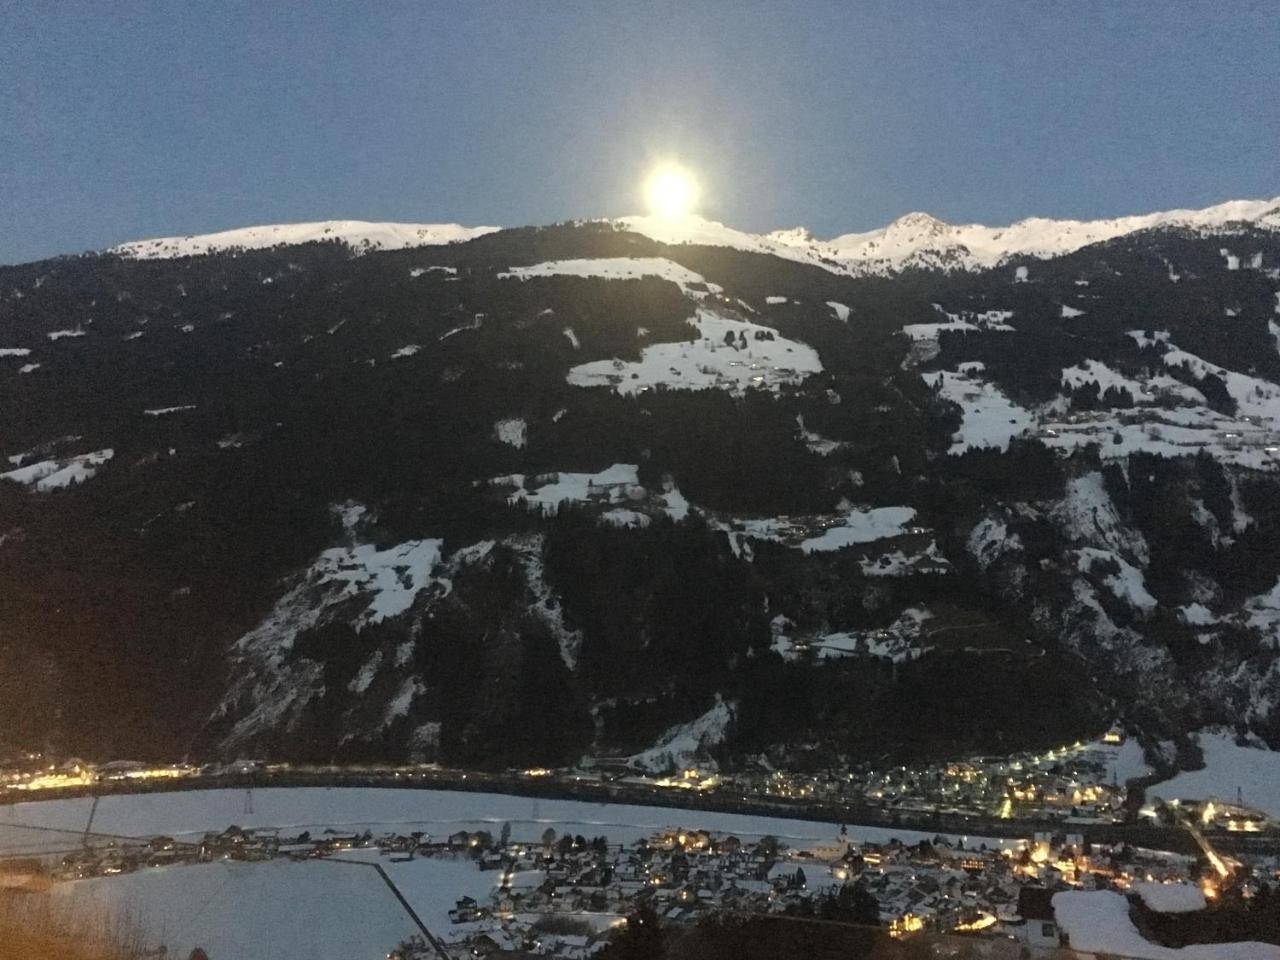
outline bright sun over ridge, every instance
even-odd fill
[[[667,165],[654,171],[646,182],[645,191],[646,200],[650,211],[653,215],[674,219],[682,218],[690,214],[698,196],[698,189],[696,181],[689,171],[676,165]]]

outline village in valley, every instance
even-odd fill
[[[592,836],[554,819],[524,819],[485,818],[485,827],[442,831],[437,823],[298,828],[230,825],[198,835],[119,836],[84,830],[83,845],[56,857],[0,859],[1,886],[34,890],[161,869],[199,869],[198,864],[333,861],[401,870],[443,862],[467,863],[486,878],[451,900],[447,927],[437,921],[391,951],[402,960],[530,955],[582,958],[598,952],[639,916],[679,931],[714,917],[776,917],[875,926],[896,939],[962,937],[973,943],[1050,952],[1080,939],[1080,915],[1096,923],[1092,907],[1125,896],[1138,916],[1211,914],[1216,905],[1268,897],[1280,874],[1275,821],[1242,798],[1161,801],[1141,749],[1116,728],[1094,741],[1031,754],[800,774],[777,770],[719,771],[708,758],[663,776],[597,760],[570,771],[512,770],[504,780],[425,766],[345,768],[362,783],[419,787],[398,792],[430,797],[446,776],[481,779],[472,789],[531,788],[533,797],[561,786],[575,796],[635,803],[646,795],[750,809],[751,832],[707,828],[724,815],[653,807],[674,826],[662,829],[610,825]],[[111,794],[244,783],[244,810],[251,813],[254,787],[334,780],[336,769],[245,762],[215,767],[59,762],[31,753],[11,758],[0,772],[0,792],[9,803],[34,796]],[[858,810],[859,819],[817,825],[807,838],[786,834],[787,815]],[[1182,838],[1175,852],[1135,841],[1144,827]],[[1247,834],[1259,842],[1220,853],[1214,844]],[[950,825],[971,822],[972,837]]]
[[[1054,917],[1054,894],[1071,891],[1128,893],[1151,912],[1202,910],[1230,888],[1232,896],[1250,898],[1280,878],[1280,858],[1274,855],[1227,861],[1153,851],[1124,844],[1088,844],[1080,834],[1040,832],[1024,840],[991,842],[939,836],[917,840],[859,840],[857,828],[833,827],[829,840],[789,843],[771,835],[746,837],[694,828],[671,828],[618,843],[603,836],[588,838],[547,827],[535,841],[513,840],[512,825],[504,822],[495,832],[460,830],[446,836],[394,832],[228,828],[190,841],[161,836],[91,846],[59,859],[46,881],[56,883],[223,861],[336,860],[387,865],[437,859],[464,861],[493,878],[488,897],[460,896],[449,913],[450,926],[401,943],[390,955],[407,960],[420,958],[537,955],[580,959],[604,948],[613,932],[640,914],[678,928],[719,914],[797,917],[879,926],[896,938],[950,934],[985,943],[1011,940],[1030,948],[1057,949],[1070,933]],[[2,869],[8,886],[18,886],[22,866],[9,860]]]

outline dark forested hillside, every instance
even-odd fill
[[[358,253],[338,242],[150,261],[94,254],[0,269],[0,728],[11,742],[92,754],[435,758],[471,765],[561,764],[591,753],[662,765],[651,747],[683,738],[726,763],[764,754],[800,761],[1006,749],[1095,733],[1117,719],[1153,745],[1209,723],[1249,729],[1280,748],[1280,475],[1279,238],[1267,231],[1141,233],[1049,260],[1016,260],[991,270],[852,277],[754,252],[661,244],[603,223],[502,231],[463,244]]]

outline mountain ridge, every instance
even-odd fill
[[[921,211],[909,212],[880,229],[842,234],[827,240],[816,238],[805,226],[754,234],[697,216],[673,219],[655,216],[628,216],[600,221],[663,243],[713,246],[774,255],[846,275],[886,274],[912,268],[973,270],[993,267],[1021,256],[1048,259],[1144,230],[1189,229],[1207,235],[1232,232],[1233,224],[1280,231],[1280,198],[1232,200],[1200,209],[1177,209],[1113,218],[1084,220],[1029,217],[1005,226],[949,223]],[[504,227],[337,220],[289,224],[259,225],[206,234],[137,240],[112,246],[106,252],[137,259],[188,256],[235,249],[258,249],[337,239],[359,250],[390,250],[465,242]]]

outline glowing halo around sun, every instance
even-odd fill
[[[669,219],[680,219],[690,215],[698,198],[698,183],[688,170],[676,164],[667,164],[653,171],[645,182],[645,200],[652,215]]]

